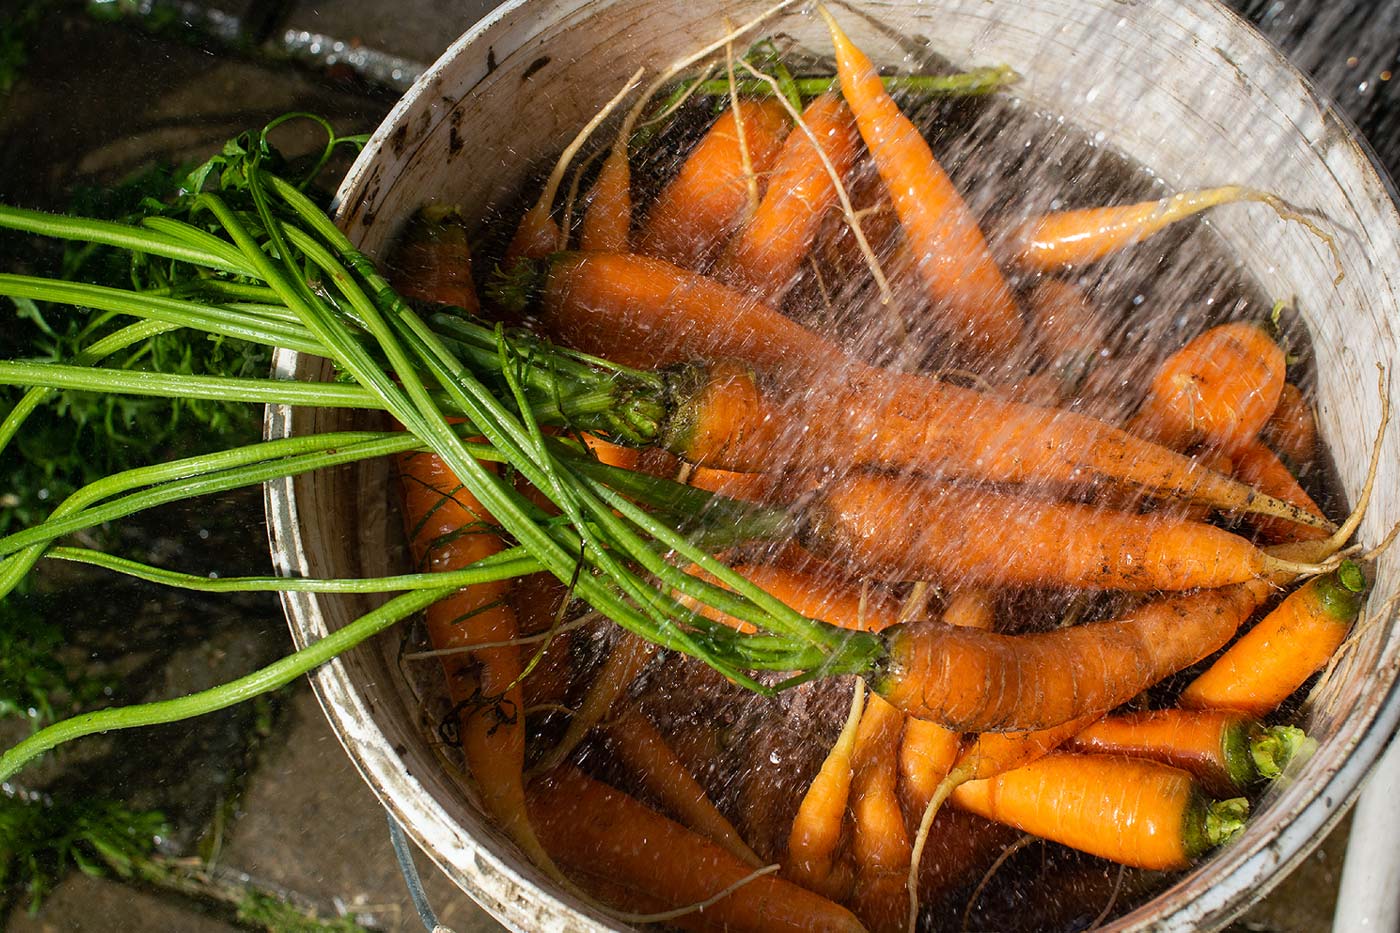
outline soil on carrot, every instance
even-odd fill
[[[1024,356],[968,374],[938,333],[935,312],[908,285],[896,286],[894,309],[882,303],[869,274],[851,274],[858,266],[834,216],[783,300],[782,310],[873,364],[962,379],[979,388],[1043,375],[1059,396],[1040,401],[1123,425],[1134,412],[1155,368],[1187,341],[1211,326],[1231,320],[1260,321],[1271,327],[1288,354],[1288,378],[1311,399],[1315,381],[1309,337],[1298,312],[1277,303],[1249,279],[1207,217],[1190,219],[1106,260],[1055,274],[1080,288],[1109,324],[1073,373],[1048,372]],[[650,660],[623,700],[650,718],[719,808],[763,860],[782,861],[793,814],[850,710],[851,680],[811,682],[769,699],[739,688],[697,661],[662,651]],[[898,97],[981,222],[994,254],[1005,244],[998,237],[1026,217],[1058,210],[1160,198],[1172,191],[1146,167],[1132,163],[1063,116],[1039,112],[1016,98],[1013,91],[961,99]],[[1126,868],[1042,840],[1023,846],[991,870],[1004,839],[987,856],[923,901],[920,929],[1081,930],[1125,913],[1155,897],[1179,875]],[[572,632],[561,652],[568,685],[548,702],[526,710],[530,744],[527,767],[551,750],[618,639],[614,625],[590,620]],[[1117,593],[1023,588],[1003,590],[994,596],[998,631],[1013,634],[1051,630],[1066,624],[1110,618],[1141,598]],[[727,102],[720,98],[692,96],[633,156],[633,199],[639,218]],[[506,210],[480,220],[474,231],[473,260],[481,285],[502,255],[520,214],[539,193],[536,185]],[[898,270],[897,239],[867,160],[865,174],[847,178],[855,206],[871,229],[886,231],[873,244],[887,274]],[[572,762],[658,809],[664,806],[595,738],[575,751]],[[1298,478],[1328,516],[1345,515],[1346,507],[1329,453],[1321,447]],[[436,664],[418,660],[401,665],[424,704],[425,718],[440,724],[451,715]],[[1209,659],[1155,685],[1133,706],[1166,707]],[[1003,260],[1011,285],[1023,303],[1046,273],[1018,273]],[[917,594],[913,585],[864,580],[883,595],[904,601]],[[421,629],[406,632],[404,656],[428,647]],[[1271,721],[1294,721],[1304,687]],[[586,193],[602,158],[581,170],[577,191]],[[921,612],[937,616],[945,592],[936,589]],[[1248,536],[1246,522],[1218,516],[1211,520]],[[444,731],[444,759],[458,767],[462,760]],[[653,466],[666,475],[677,476],[676,462],[659,456]],[[1282,223],[1268,209],[1235,207],[1255,211],[1261,224]],[[614,136],[604,126],[595,145],[605,150]],[[566,606],[556,617],[566,622],[583,613]],[[816,67],[794,57],[794,73]],[[528,658],[543,643],[521,649]]]

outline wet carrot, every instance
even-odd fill
[[[748,847],[728,820],[720,813],[691,773],[682,763],[647,716],[632,709],[624,709],[605,723],[605,730],[609,743],[632,774],[636,775],[649,792],[688,828],[711,840],[742,861],[756,868],[763,864],[756,854]]]
[[[900,607],[894,600],[876,591],[865,591],[829,576],[806,570],[767,564],[737,563],[730,569],[807,617],[822,620],[855,631],[879,631],[896,623],[900,615]],[[742,632],[754,632],[753,626],[723,614],[711,607],[695,606],[703,615],[731,626]],[[709,576],[692,568],[688,571],[714,582]]]
[[[1314,515],[1322,516],[1321,509],[1302,487],[1287,467],[1263,444],[1256,440],[1236,448],[1233,459],[1234,475],[1254,488],[1299,507]],[[1281,542],[1325,539],[1326,533],[1320,529],[1274,520],[1260,516],[1251,521],[1265,541]]]
[[[471,253],[465,225],[454,209],[427,208],[421,211],[409,225],[394,250],[391,264],[393,281],[400,294],[409,299],[458,307],[472,314],[480,312],[479,303],[472,275]]]
[[[1297,386],[1290,382],[1284,385],[1277,407],[1261,433],[1261,439],[1282,458],[1290,463],[1294,469],[1303,469],[1312,462],[1317,443],[1317,427],[1312,407]]]
[[[1170,596],[1149,602],[1114,620],[1088,623],[1045,633],[1010,636],[961,629],[936,622],[904,623],[883,632],[887,654],[880,670],[868,680],[873,690],[911,715],[932,720],[962,732],[1023,731],[1047,729],[1088,714],[1111,710],[1167,676],[1211,654],[1225,643],[1273,589],[1267,581],[1255,580],[1243,584]]]
[[[1011,229],[1007,234],[1008,251],[1017,265],[1027,269],[1046,270],[1095,261],[1164,230],[1167,226],[1212,207],[1243,201],[1266,201],[1273,196],[1239,186],[1224,186],[1179,193],[1166,198],[1132,204],[1061,211],[1030,218]]]
[[[1248,804],[1243,798],[1211,802],[1188,773],[1156,762],[1122,757],[1057,753],[991,779],[965,783],[953,792],[952,801],[959,807],[1086,852],[1127,865],[1156,870],[1182,869],[1202,854],[1241,833]]]
[[[789,133],[774,162],[767,189],[757,210],[730,242],[712,272],[715,277],[729,285],[747,291],[767,302],[777,303],[792,284],[826,213],[838,202],[836,187],[809,134],[798,127]],[[828,94],[814,99],[802,113],[803,123],[816,139],[837,177],[844,176],[856,159],[860,138],[848,108],[838,95]]]
[[[863,718],[865,691],[863,683],[857,681],[847,722],[825,758],[818,773],[807,789],[795,815],[788,837],[788,858],[785,864],[785,874],[804,886],[831,896],[843,896],[845,886],[837,883],[841,879],[833,878],[853,776],[853,757],[860,723]]]
[[[670,440],[672,452],[704,465],[754,473],[786,464],[929,468],[996,481],[1071,484],[1111,480],[1163,494],[1194,498],[1225,510],[1270,511],[1316,525],[1316,519],[1197,466],[1189,459],[1082,415],[1009,402],[925,376],[899,374],[862,365],[825,339],[744,293],[657,260],[610,253],[557,254],[546,264],[519,266],[497,295],[515,310],[531,307],[552,337],[582,350],[636,366],[666,365],[700,359],[741,358],[770,374],[781,387],[742,387],[745,395],[724,409],[727,418],[697,435],[715,441],[713,450],[693,443],[682,431]],[[810,360],[825,361],[814,373]]]
[[[510,641],[518,636],[517,620],[505,599],[509,581],[471,586],[430,607],[425,614],[429,640],[434,649],[463,649],[441,658],[461,747],[469,772],[480,790],[483,807],[532,860],[546,871],[558,875],[537,838],[527,810],[522,777],[525,743],[520,654],[516,646],[475,647],[482,644]],[[411,550],[417,566],[436,569],[461,568],[499,551],[503,545],[491,517],[435,454],[417,453],[401,455],[397,462],[404,504],[403,512]]]
[[[856,737],[850,803],[853,828],[851,853],[856,875],[851,904],[855,913],[872,932],[903,931],[907,901],[906,885],[912,851],[897,793],[897,749],[904,718],[902,713],[877,696],[870,696]]]
[[[533,812],[539,813],[539,832],[547,848],[561,864],[643,888],[668,909],[702,902],[752,874],[751,868],[712,842],[672,822],[629,796],[572,769],[565,769],[531,784],[527,795]],[[849,912],[824,898],[770,875],[754,878],[704,910],[704,918],[717,929],[763,932],[771,931],[861,931],[861,924]]]
[[[1065,394],[1073,394],[1084,386],[1090,374],[1099,374],[1109,354],[1109,340],[1114,323],[1103,310],[1094,306],[1083,290],[1073,283],[1061,279],[1044,278],[1030,291],[1026,300],[1030,336],[1049,372],[1060,380]]]
[[[849,562],[886,578],[935,581],[966,586],[1050,585],[1146,592],[1225,586],[1280,570],[1280,562],[1244,538],[1208,524],[1071,503],[1044,501],[923,479],[854,474],[822,489],[804,509],[799,541],[804,547],[832,561]]]
[[[1245,321],[1212,327],[1177,351],[1160,366],[1151,382],[1147,398],[1129,426],[1128,431],[1180,450],[1203,441],[1231,452],[1254,439],[1275,411],[1285,380],[1285,357],[1281,347],[1258,326]]]
[[[627,142],[621,135],[609,152],[590,191],[588,208],[585,212],[580,235],[580,248],[587,251],[627,252],[629,249],[633,208],[631,196],[631,178]]]
[[[1346,561],[1333,573],[1313,578],[1285,598],[1283,602],[1249,630],[1188,687],[1179,698],[1182,706],[1197,708],[1229,708],[1263,717],[1272,711],[1315,673],[1323,668],[1350,631],[1364,601],[1365,578],[1356,564]]]
[[[751,174],[761,178],[769,171],[790,125],[785,111],[777,101],[739,100],[721,115],[685,160],[678,175],[665,186],[652,203],[636,240],[639,252],[690,269],[701,270],[709,266],[734,230],[744,221],[749,205],[748,180]],[[742,114],[743,150],[740,144],[740,127],[738,114]]]
[[[1260,781],[1277,777],[1306,739],[1301,729],[1290,726],[1265,726],[1247,713],[1231,710],[1199,710],[1163,709],[1106,717],[1071,737],[1065,744],[1065,750],[1086,753],[1126,755],[1152,759],[1192,773],[1211,795],[1226,796],[1242,793]]]
[[[951,338],[967,349],[992,358],[993,363],[1014,349],[1021,336],[1021,317],[1016,301],[991,255],[978,224],[945,171],[941,168],[924,138],[886,92],[872,63],[849,39],[826,10],[819,8],[827,23],[835,50],[840,86],[898,214],[904,234],[918,260],[917,268],[932,300],[946,315]]]

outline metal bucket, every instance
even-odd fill
[[[1336,232],[1346,276],[1338,285],[1328,250],[1295,224],[1260,223],[1243,208],[1219,211],[1211,222],[1267,294],[1293,296],[1306,318],[1317,350],[1319,430],[1335,452],[1345,491],[1354,500],[1364,478],[1369,445],[1379,420],[1375,368],[1400,366],[1397,218],[1391,191],[1350,127],[1266,41],[1226,9],[1204,0],[880,0],[837,10],[853,39],[882,64],[908,68],[928,50],[961,64],[1008,63],[1025,77],[1010,93],[1052,113],[1062,113],[1178,190],[1237,181],[1275,192],[1319,213]],[[367,253],[380,256],[414,210],[429,200],[470,206],[474,215],[517,196],[529,173],[557,150],[641,64],[651,72],[718,37],[724,16],[741,23],[766,4],[626,0],[539,0],[500,7],[454,44],[393,110],[350,172],[339,193],[339,223]],[[1397,726],[1400,704],[1395,688],[1400,649],[1387,608],[1400,580],[1394,549],[1380,559],[1370,612],[1342,662],[1307,704],[1309,731],[1320,740],[1316,752],[1269,792],[1241,837],[1111,928],[1203,929],[1223,925],[1298,863],[1344,811]],[[409,833],[464,890],[508,925],[522,930],[617,929],[617,924],[556,889],[481,817],[468,789],[444,766],[421,708],[395,659],[396,642],[384,638],[326,666],[312,678],[328,717],[368,782]],[[267,497],[273,550],[283,572],[312,576],[388,573],[399,536],[386,522],[387,466],[340,470],[271,484]],[[370,607],[365,599],[289,594],[284,601],[297,643],[315,641]],[[1373,544],[1400,518],[1400,437],[1393,430],[1385,443],[1375,502],[1360,535]],[[272,409],[267,432],[275,436],[343,428],[344,414]],[[820,21],[801,11],[784,14],[771,25],[815,50],[828,47]],[[281,376],[325,378],[322,362],[283,352],[276,362]]]

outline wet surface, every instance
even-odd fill
[[[329,920],[346,918],[374,930],[421,930],[391,853],[383,813],[335,741],[305,683],[299,683],[263,700],[185,724],[88,740],[23,774],[24,785],[58,795],[101,795],[165,813],[171,825],[161,853],[175,865],[200,864],[209,877],[197,885],[132,883],[70,875],[32,917],[21,906],[4,922],[6,931],[213,931],[248,928],[229,892],[253,888],[287,899]],[[0,100],[0,201],[36,207],[58,207],[74,185],[112,182],[154,159],[175,163],[202,158],[230,136],[292,109],[324,113],[345,133],[373,129],[396,96],[337,63],[321,69],[274,59],[249,42],[192,38],[172,22],[151,35],[126,22],[107,23],[79,9],[52,4],[28,41],[29,58],[14,89]],[[275,598],[178,595],[141,585],[119,584],[93,570],[47,570],[41,585],[61,598],[74,659],[97,664],[117,700],[133,702],[201,689],[265,664],[291,647]],[[1400,162],[1400,108],[1388,73],[1399,27],[1396,4],[1250,3],[1244,9],[1323,77],[1393,171]],[[487,4],[413,0],[239,5],[228,0],[221,13],[257,13],[250,21],[260,35],[283,36],[289,30],[329,36],[410,62],[429,63]],[[259,499],[246,495],[208,512],[178,511],[145,519],[113,546],[123,553],[197,572],[216,566],[224,574],[268,572]],[[1230,929],[1290,933],[1329,929],[1347,829],[1345,822],[1295,874]],[[427,890],[443,924],[461,933],[498,927],[421,858]],[[1324,21],[1333,46],[1297,42]],[[12,724],[0,730],[7,746],[25,730]],[[309,136],[283,140],[290,150],[315,144]]]

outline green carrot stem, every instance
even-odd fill
[[[0,781],[7,780],[40,754],[60,744],[97,733],[173,722],[217,711],[279,688],[416,612],[451,594],[454,587],[440,587],[400,595],[322,639],[251,674],[219,686],[175,699],[84,713],[41,729],[0,755]],[[482,574],[482,581],[507,577],[509,570],[497,569]]]
[[[990,93],[1019,80],[1019,75],[1007,65],[973,69],[965,72],[947,75],[918,75],[884,76],[881,81],[886,90],[892,93],[904,93],[914,96],[970,96]],[[817,97],[839,87],[836,77],[801,77],[792,79],[793,86],[803,98]],[[758,79],[740,79],[735,82],[737,93],[747,96],[770,97],[774,94],[772,84]],[[731,93],[728,79],[714,79],[700,83],[695,93],[707,96],[722,96]]]
[[[1301,728],[1283,725],[1264,727],[1250,743],[1250,756],[1259,777],[1269,780],[1278,779],[1291,760],[1308,747],[1312,741]]]

